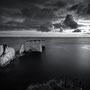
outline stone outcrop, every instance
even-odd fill
[[[0,45],[0,65],[1,67],[5,66],[9,63],[11,63],[9,62],[15,58],[15,49],[6,45],[7,44],[2,44],[4,45]]]
[[[24,52],[24,45],[23,43],[20,47],[19,52],[19,53],[21,56]]]
[[[32,51],[33,52],[42,52],[42,45],[40,40],[29,40],[31,41],[26,41],[24,45],[25,51],[26,52]]]
[[[3,45],[0,45],[0,56],[3,54],[4,50]]]
[[[44,47],[44,41],[40,40],[29,40],[27,41],[21,45],[19,52],[19,54],[23,54],[25,52],[42,52],[42,47]]]
[[[70,14],[68,14],[65,19],[63,23],[66,27],[68,27],[72,29],[76,29],[78,26],[78,25],[74,20],[72,15]]]
[[[57,82],[57,81],[53,79],[45,83],[39,84],[31,85],[25,90],[82,90],[81,85],[80,87],[80,82],[77,81],[75,82],[71,80],[59,80],[59,82]]]

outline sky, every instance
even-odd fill
[[[36,27],[32,25],[35,25],[35,23],[37,28],[38,25],[45,24],[45,26],[47,22],[51,20],[52,21],[53,19],[57,19],[60,18],[58,19],[64,18],[64,20],[67,14],[72,14],[74,18],[75,17],[74,15],[75,13],[77,18],[77,16],[81,16],[85,14],[90,16],[90,3],[87,4],[88,1],[89,3],[89,0],[2,0],[2,1],[0,0],[0,21],[1,27],[6,27],[3,25],[10,25],[11,23],[11,26],[16,25],[18,27],[26,26],[29,27],[27,26]],[[86,2],[84,3],[79,4],[81,2]],[[77,4],[79,5],[75,6],[75,4]],[[74,5],[74,9],[70,7],[73,7]],[[87,18],[87,16],[83,17],[86,18]]]
[[[0,6],[3,7],[24,7],[26,5],[26,8],[28,6],[29,7],[27,4],[31,5],[32,4],[33,5],[38,4],[42,4],[42,5],[47,3],[48,5],[51,4],[59,2],[58,3],[60,2],[63,6],[65,4],[66,6],[69,2],[69,4],[78,3],[76,2],[86,1],[84,0],[0,0]],[[58,5],[57,3],[56,5]],[[86,0],[87,1],[89,0]]]

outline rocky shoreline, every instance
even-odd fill
[[[0,67],[5,67],[7,65],[13,60],[18,57],[25,55],[27,53],[36,52],[40,52],[40,54],[43,50],[43,47],[45,47],[44,44],[44,40],[29,40],[27,41],[22,44],[21,45],[19,50],[17,51],[12,47],[9,46],[5,44],[1,44],[0,47]]]
[[[82,90],[81,86],[80,83],[81,85],[80,81],[76,80],[78,81],[74,81],[69,79],[62,79],[58,81],[54,79],[50,80],[48,82],[41,84],[30,85],[26,90]]]

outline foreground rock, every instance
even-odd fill
[[[68,27],[72,29],[76,29],[78,26],[78,25],[74,20],[72,15],[68,14],[65,19],[63,23],[66,27]]]
[[[79,82],[77,82],[78,86],[74,85],[77,84],[71,80],[60,80],[58,83],[57,81],[53,79],[54,80],[51,80],[46,83],[33,85],[31,85],[25,90],[81,90],[83,89],[79,86]]]
[[[4,45],[0,45],[0,66],[3,67],[10,63],[10,61],[14,59],[15,57],[15,49],[6,45],[7,44],[2,44]]]
[[[42,47],[44,47],[44,43],[43,42],[45,41],[37,40],[29,40],[27,41],[21,45],[19,52],[19,54],[22,54],[26,52],[42,52]]]

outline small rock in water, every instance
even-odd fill
[[[55,80],[51,80],[46,83],[33,85],[31,85],[25,90],[82,90],[82,88],[74,86],[74,82],[70,80],[67,81],[67,82],[63,80],[59,82],[61,83],[59,83]]]

